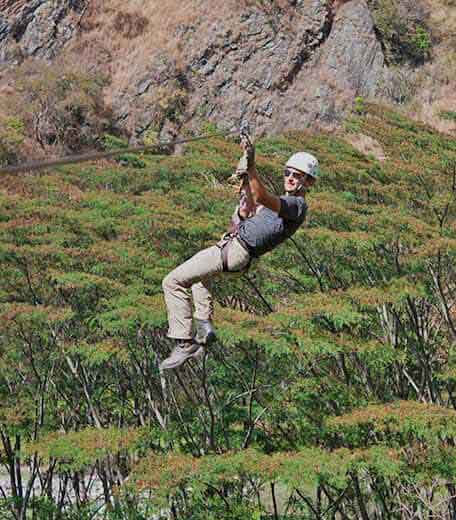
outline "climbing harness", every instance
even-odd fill
[[[146,145],[142,146],[118,149],[107,152],[99,152],[80,155],[74,155],[46,161],[36,161],[20,165],[10,166],[0,168],[0,174],[12,174],[27,171],[36,171],[50,167],[78,163],[112,157],[120,154],[157,151],[164,148],[176,145],[219,137],[224,137],[238,133],[238,130],[223,132],[199,136],[192,138],[183,139],[166,142],[160,142],[154,145]]]
[[[235,237],[229,237],[231,238],[227,238],[225,242],[220,246],[221,252],[223,271],[224,272],[229,272],[228,263],[228,249],[231,242],[234,238]]]
[[[248,271],[251,265],[253,259],[252,258],[246,247],[239,238],[238,232],[224,234],[226,235],[216,244],[220,248],[223,270],[223,272],[240,272],[244,273]],[[228,259],[229,249],[233,241],[233,240],[237,240],[241,246],[249,255],[249,261],[247,265],[243,267],[241,271],[230,271],[228,264]]]

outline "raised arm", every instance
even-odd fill
[[[255,153],[253,145],[248,137],[243,137],[241,143],[241,144],[244,149],[247,159],[247,163],[248,181],[253,201],[256,205],[260,204],[268,208],[277,213],[279,213],[281,207],[281,203],[279,197],[269,192],[258,175],[255,164]]]
[[[249,184],[252,195],[253,200],[256,205],[261,204],[266,207],[277,213],[279,213],[281,205],[280,198],[274,194],[270,193],[264,185],[258,175],[255,166],[251,167],[253,168],[249,168],[248,174]]]
[[[239,183],[237,188],[239,195],[239,203],[236,207],[232,215],[230,224],[228,230],[230,232],[234,232],[238,229],[240,222],[254,215],[256,210],[256,206],[253,199],[247,175],[247,165],[246,158],[242,156],[236,171],[232,178],[236,180]]]

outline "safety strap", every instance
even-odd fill
[[[228,257],[229,247],[234,239],[238,237],[236,232],[228,236],[226,241],[221,247],[221,256],[222,260],[223,272],[231,272],[228,267]],[[241,272],[247,271],[250,267],[252,262],[252,258],[249,253],[249,262]],[[238,240],[240,245],[248,252],[239,239]]]
[[[229,271],[228,266],[228,248],[231,243],[232,239],[232,238],[224,244],[221,249],[221,253],[223,269],[223,272],[227,272]]]

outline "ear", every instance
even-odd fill
[[[315,184],[316,180],[314,177],[307,175],[306,180],[306,185],[309,186],[313,186]]]

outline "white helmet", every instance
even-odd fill
[[[316,179],[319,175],[319,164],[317,159],[312,155],[308,153],[304,152],[298,152],[291,156],[287,163],[286,162],[286,167],[292,167],[313,177]]]

